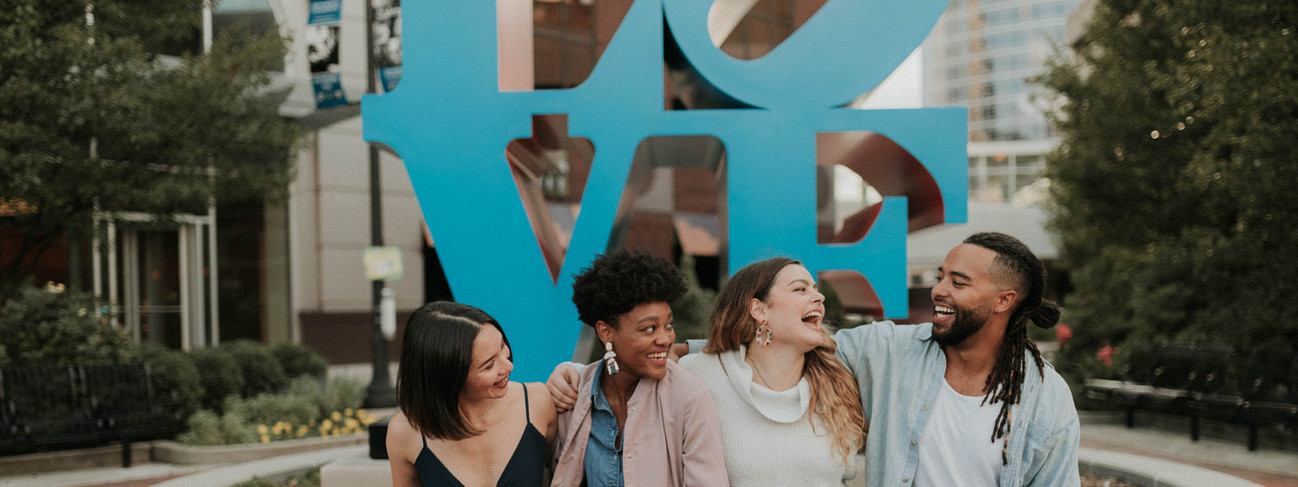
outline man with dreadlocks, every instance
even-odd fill
[[[1035,344],[1026,336],[1029,324],[1049,329],[1059,321],[1059,307],[1042,297],[1046,274],[1042,263],[1019,239],[999,233],[978,233],[950,251],[939,269],[939,282],[933,287],[934,322],[908,326],[885,321],[836,333],[839,357],[857,378],[869,430],[865,451],[867,483],[871,486],[1063,486],[1080,484],[1077,457],[1080,433],[1077,415],[1067,383],[1043,360]]]

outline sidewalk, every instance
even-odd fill
[[[1080,411],[1082,430],[1081,446],[1085,449],[1097,450],[1115,454],[1146,457],[1152,459],[1165,460],[1224,473],[1268,487],[1298,487],[1298,452],[1262,448],[1250,453],[1244,443],[1204,437],[1197,442],[1191,441],[1188,431],[1145,427],[1125,428],[1121,412]],[[1201,483],[1206,486],[1215,485],[1211,483]]]
[[[1205,438],[1193,443],[1185,431],[1150,428],[1127,429],[1121,422],[1121,413],[1082,411],[1081,463],[1085,466],[1110,465],[1121,471],[1135,469],[1161,485],[1193,486],[1258,485],[1270,487],[1298,487],[1298,452],[1265,449],[1250,453],[1243,443]],[[5,477],[0,477],[0,487],[142,487],[156,485],[160,487],[227,487],[256,475],[264,478],[312,469],[336,459],[362,454],[366,448],[363,444],[235,464],[191,465],[182,466],[159,463],[148,463],[129,468],[114,467]]]

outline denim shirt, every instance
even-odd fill
[[[601,387],[602,372],[596,372],[593,379],[591,393],[592,398],[591,427],[584,463],[586,487],[620,487],[624,486],[622,463],[622,448],[615,442],[619,432],[616,418]]]
[[[866,449],[866,486],[908,487],[913,480],[918,465],[918,443],[923,434],[944,378],[946,359],[941,347],[931,339],[933,324],[899,325],[886,321],[840,331],[835,334],[838,356],[857,379],[865,414],[869,422]],[[1025,361],[1025,378],[1019,403],[1011,409],[1012,422],[1008,443],[1008,464],[1002,467],[999,485],[1003,487],[1039,486],[1079,486],[1078,452],[1080,435],[1078,418],[1069,388],[1051,365],[1040,370],[1029,356]]]

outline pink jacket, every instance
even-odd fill
[[[623,436],[623,471],[626,487],[653,486],[673,487],[690,486],[708,487],[729,485],[725,464],[719,424],[712,398],[703,382],[678,366],[675,362],[668,361],[666,375],[662,380],[642,379],[628,401],[628,409]],[[560,415],[558,419],[558,435],[554,450],[556,454],[552,485],[558,487],[580,486],[584,477],[584,458],[591,427],[591,389],[594,376],[602,366],[602,361],[587,365],[582,371],[577,402],[573,410]]]

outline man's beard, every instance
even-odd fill
[[[990,307],[986,306],[973,310],[952,305],[947,305],[955,309],[955,316],[951,325],[947,330],[939,332],[936,328],[931,336],[940,346],[952,346],[960,344],[969,337],[977,332],[986,324],[991,312]]]

